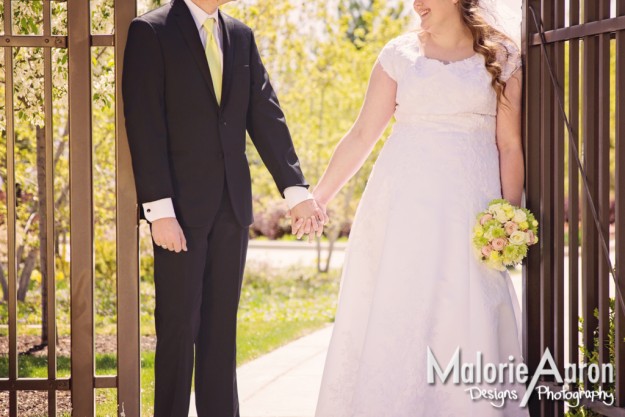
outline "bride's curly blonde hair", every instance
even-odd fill
[[[507,57],[510,53],[504,44],[508,41],[514,45],[514,41],[504,33],[494,28],[485,21],[478,12],[479,8],[479,0],[459,0],[458,3],[463,21],[473,34],[473,50],[485,57],[485,65],[487,70],[492,76],[492,86],[496,93],[498,102],[505,95],[504,90],[507,83],[499,78],[503,69],[497,59],[498,53]]]

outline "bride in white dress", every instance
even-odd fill
[[[374,417],[529,416],[527,407],[518,407],[526,389],[521,383],[480,386],[495,391],[516,390],[517,399],[502,401],[495,399],[472,399],[467,390],[475,384],[427,383],[427,347],[429,346],[444,371],[458,346],[462,363],[477,363],[476,352],[483,352],[483,363],[521,364],[521,319],[519,303],[508,273],[491,269],[475,260],[471,246],[471,234],[476,215],[491,199],[503,197],[520,206],[524,173],[521,139],[521,59],[518,47],[507,38],[485,44],[473,40],[480,35],[494,36],[497,32],[471,26],[479,23],[470,11],[478,0],[416,0],[415,9],[422,19],[419,31],[407,33],[388,42],[374,66],[363,106],[355,124],[338,145],[313,195],[323,209],[362,165],[393,115],[397,121],[373,168],[355,216],[345,260],[335,325],[324,371],[316,417]]]

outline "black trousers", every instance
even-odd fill
[[[236,319],[248,242],[248,227],[242,227],[237,221],[231,206],[227,188],[225,184],[219,211],[212,225],[207,227],[183,229],[187,242],[188,252],[175,253],[154,245],[154,273],[156,297],[155,322],[157,339],[155,363],[155,390],[154,417],[187,417],[189,410],[193,366],[195,361],[195,384],[196,406],[199,417],[239,417],[239,411],[236,376]]]

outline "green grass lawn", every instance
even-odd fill
[[[256,264],[247,266],[239,311],[237,360],[239,365],[254,359],[291,341],[333,322],[339,284],[340,271],[333,271],[328,274],[320,274],[311,268],[288,268],[278,269]],[[142,416],[151,416],[153,412],[154,374],[154,351],[143,351],[141,355],[141,378]],[[24,377],[47,378],[47,361],[46,357],[19,356],[19,376]],[[153,319],[151,310],[153,306],[153,287],[150,281],[142,283],[142,306],[151,306],[141,312],[142,334],[153,334]],[[112,389],[99,389],[96,394],[97,416],[117,416],[116,390]],[[98,375],[116,375],[116,356],[112,354],[96,354],[96,367]],[[70,373],[70,358],[61,355],[58,359],[58,377],[67,377]],[[8,358],[4,354],[0,358],[0,377],[8,377]],[[106,331],[114,330],[115,326],[104,317],[95,321]]]
[[[239,336],[237,360],[239,365],[270,351],[290,341],[306,334],[327,324],[327,321],[319,320],[315,321],[283,322],[266,323],[259,326],[244,323],[239,326]],[[154,373],[154,352],[142,352],[141,356],[142,416],[149,416],[153,415]],[[101,389],[105,401],[98,403],[96,415],[100,417],[112,417],[117,416],[116,411],[117,403],[115,389]],[[115,358],[111,355],[99,355],[99,361],[105,359],[110,368],[98,368],[98,374],[116,374]],[[108,356],[108,358],[101,357]]]

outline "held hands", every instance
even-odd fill
[[[298,240],[305,234],[307,234],[309,242],[313,241],[314,236],[321,237],[323,230],[323,226],[328,223],[329,219],[326,213],[325,206],[323,206],[313,199],[309,199],[302,202],[288,211],[287,218],[291,218],[291,225],[292,233],[297,235]]]
[[[301,239],[304,234],[307,234],[311,243],[315,235],[321,237],[323,230],[323,226],[329,222],[325,206],[313,199],[309,199],[300,203],[287,212],[287,218],[291,218],[291,225],[292,233],[297,235],[297,239]],[[176,218],[170,217],[157,219],[151,223],[151,231],[153,240],[156,245],[168,250],[173,251],[177,253],[188,250],[185,236]]]
[[[170,217],[165,218],[161,218],[152,222],[151,229],[153,241],[156,245],[168,250],[178,253],[182,251],[182,250],[187,251],[187,246],[184,234],[176,218]]]

